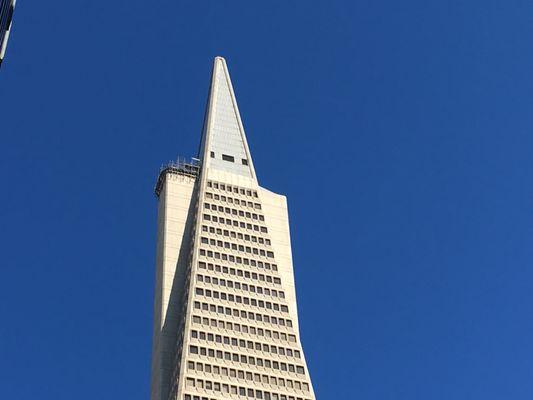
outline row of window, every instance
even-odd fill
[[[203,302],[195,301],[194,304],[194,309],[216,313],[221,315],[232,316],[238,318],[246,319],[251,321],[255,321],[286,327],[292,328],[293,325],[291,320],[269,315],[256,313],[248,311],[241,310]]]
[[[285,295],[283,291],[279,291],[274,289],[271,289],[264,287],[230,280],[198,274],[196,279],[200,282],[203,282],[209,284],[225,287],[232,289],[241,290],[268,296],[277,297],[284,299]]]
[[[284,387],[297,390],[309,391],[309,384],[305,382],[301,382],[297,380],[288,379],[264,374],[254,373],[247,371],[207,364],[199,362],[188,361],[188,371],[195,371],[199,373],[206,373],[244,380],[269,385]]]
[[[234,263],[254,266],[259,264],[261,261],[251,259],[244,257],[239,256],[235,256],[231,254],[221,253],[216,251],[208,250],[204,248],[199,248],[199,255],[207,257],[227,261]]]
[[[233,267],[222,266],[218,264],[208,263],[201,261],[199,261],[198,265],[200,269],[221,273],[228,274],[234,276],[243,277],[249,279],[257,280],[261,282],[274,283],[272,284],[281,285],[281,279],[270,275],[266,275],[261,273],[252,272]],[[264,268],[268,270],[272,269],[277,272],[277,266],[274,264],[259,262],[256,263],[255,260],[250,260],[253,262],[252,266],[259,266],[260,268]]]
[[[301,358],[301,355],[299,350],[277,346],[259,342],[215,334],[208,332],[192,330],[191,333],[191,338],[235,347],[239,347],[245,349],[252,350],[284,356],[288,357]]]
[[[212,233],[210,234],[215,234],[236,239],[254,242],[254,243],[265,244],[269,246],[271,245],[270,239],[252,235],[242,233],[231,230],[224,229],[212,227],[213,226],[202,225],[202,231]]]
[[[253,247],[238,244],[214,239],[209,239],[208,237],[202,236],[200,239],[201,243],[226,249],[229,249],[245,253],[257,255],[270,258],[274,258],[274,253],[271,251],[267,251]]]
[[[258,390],[243,388],[245,387],[239,387],[232,385],[221,384],[222,388],[221,392],[233,395],[237,395],[250,398],[255,398],[261,400],[309,400],[304,398],[281,394]],[[184,400],[219,400],[217,399],[211,399],[207,397],[203,396],[194,395],[188,394],[184,394]],[[229,391],[226,391],[226,387],[228,387]],[[200,383],[197,387],[200,388]],[[214,384],[216,385],[216,381]],[[186,383],[187,385],[190,383]],[[216,389],[213,390],[217,391]]]
[[[206,326],[207,327],[222,329],[244,334],[248,334],[260,337],[261,338],[263,337],[287,342],[296,343],[296,336],[293,334],[288,334],[284,332],[253,326],[227,321],[193,315],[192,320],[193,324]]]
[[[199,287],[195,287],[195,295],[220,300],[227,301],[231,302],[260,308],[270,310],[272,310],[284,313],[289,313],[288,306],[283,304],[275,303],[269,301],[259,300],[254,298],[226,293],[227,292],[220,292],[216,290],[206,289]]]
[[[222,160],[234,163],[235,161],[235,157],[230,155],[224,154],[222,154]],[[248,166],[248,160],[244,158],[242,158],[241,161],[242,165]],[[215,152],[213,151],[210,152],[210,157],[212,158],[216,158],[215,156]]]
[[[226,202],[230,204],[241,205],[239,206],[247,207],[252,209],[256,209],[261,210],[262,208],[260,203],[256,203],[244,200],[238,200],[240,199],[227,196],[223,195],[219,195],[215,193],[210,192],[206,192],[205,194],[206,198],[216,200],[214,201],[219,201]]]
[[[228,185],[230,184],[221,183],[209,180],[207,183],[207,187],[224,191],[228,191],[226,192],[231,193],[239,194],[245,196],[258,198],[258,196],[257,191],[248,189],[241,188],[236,186]]]
[[[265,396],[264,399],[267,400],[306,400],[299,397],[290,396],[284,395],[279,395],[274,393],[270,394],[268,392],[264,392]],[[204,396],[185,394],[184,396],[184,400],[220,400],[220,398],[211,398]],[[174,398],[177,399],[177,395],[174,395]],[[265,397],[268,395],[270,397]]]
[[[238,210],[234,208],[226,207],[219,205],[209,203],[205,202],[203,207],[208,210],[211,210],[215,212],[224,213],[230,215],[237,216],[260,221],[265,221],[264,215],[248,212],[249,211]]]
[[[222,155],[222,160],[234,163],[235,161],[235,157],[231,155],[223,154]],[[244,158],[241,158],[241,164],[247,166],[248,164],[248,160]],[[215,156],[215,152],[213,151],[210,152],[210,157],[212,158],[216,158]]]
[[[264,226],[261,226],[254,224],[242,222],[228,218],[220,217],[204,213],[202,218],[207,221],[212,221],[218,223],[225,224],[229,226],[239,227],[243,229],[246,229],[255,231],[259,231],[263,233],[268,233],[268,229]]]
[[[296,365],[275,360],[247,355],[245,354],[235,353],[194,345],[189,345],[189,354],[204,356],[221,360],[249,365],[263,368],[276,370],[287,373],[288,372],[301,375],[305,375],[305,371],[304,367],[300,365]]]

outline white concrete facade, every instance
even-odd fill
[[[162,399],[168,397],[169,379],[174,367],[172,363],[174,358],[178,324],[179,323],[184,286],[184,278],[187,267],[191,243],[190,238],[193,221],[192,193],[194,189],[195,179],[177,174],[165,174],[165,181],[159,196],[157,244],[156,257],[156,279],[154,309],[154,319],[151,380],[151,399]]]
[[[315,400],[314,393],[300,340],[286,197],[259,187],[226,63],[218,56],[215,61],[199,156],[201,165],[196,174],[189,174],[185,167],[166,170],[160,176],[157,191],[159,198],[151,394],[151,400],[213,400],[246,399],[275,400]]]

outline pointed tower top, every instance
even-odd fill
[[[215,57],[204,123],[199,155],[204,167],[220,170],[244,176],[256,181],[256,176],[236,100],[225,59],[221,57]]]

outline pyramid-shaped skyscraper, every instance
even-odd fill
[[[217,57],[214,62],[209,95],[198,158],[190,161],[179,160],[162,168],[155,189],[159,200],[151,390],[151,400],[220,400],[243,399],[276,400],[311,400],[315,398],[300,339],[286,198],[259,186],[225,59]]]

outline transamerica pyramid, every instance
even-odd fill
[[[220,400],[243,399],[278,400],[315,400],[314,393],[300,340],[286,198],[259,186],[225,59],[216,57],[214,63],[208,100],[198,157],[189,161],[179,160],[161,169],[155,189],[158,200],[158,222],[151,383],[151,400]]]

